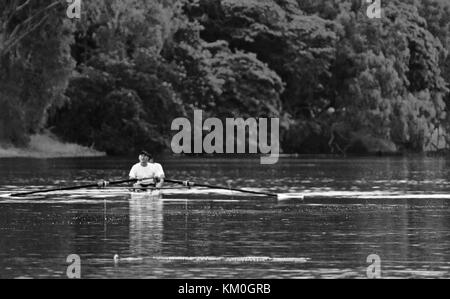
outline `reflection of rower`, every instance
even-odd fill
[[[161,249],[163,228],[163,201],[159,200],[143,200],[142,195],[138,193],[132,194],[129,203],[129,229],[130,251],[132,258],[139,258],[141,257],[157,255],[161,253]]]
[[[133,186],[136,188],[143,188],[153,186],[160,189],[163,185],[165,175],[162,166],[158,163],[154,163],[152,155],[145,151],[142,151],[139,156],[139,163],[135,164],[132,168],[129,174],[130,179],[136,179],[139,181]]]

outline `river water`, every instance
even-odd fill
[[[259,165],[259,159],[240,159],[160,158],[168,177],[177,178],[283,194],[282,200],[235,194],[197,194],[193,189],[176,195],[164,194],[162,200],[123,193],[119,194],[98,191],[49,194],[12,200],[7,194],[20,190],[91,183],[99,179],[120,179],[126,176],[135,159],[119,158],[59,159],[0,159],[0,278],[67,278],[68,255],[75,254],[81,258],[81,278],[367,278],[368,255],[377,254],[380,260],[380,277],[419,278],[450,277],[450,160],[443,158],[410,158],[282,159],[274,166]],[[117,263],[112,258],[117,254],[121,258]]]

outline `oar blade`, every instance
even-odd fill
[[[277,199],[280,201],[297,200],[304,200],[304,195],[302,194],[297,193],[293,194],[277,194]]]

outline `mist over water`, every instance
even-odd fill
[[[229,182],[235,187],[282,193],[287,196],[296,193],[305,195],[304,201],[294,197],[279,201],[262,197],[251,197],[223,192],[210,193],[195,190],[165,194],[162,200],[149,200],[142,196],[96,190],[84,190],[43,195],[27,199],[0,198],[0,278],[25,277],[65,277],[67,255],[78,254],[82,258],[82,278],[312,278],[366,278],[367,255],[376,254],[381,257],[381,277],[450,277],[450,203],[449,160],[442,158],[409,158],[281,159],[279,163],[269,167],[259,164],[259,159],[199,159],[162,157],[156,160],[164,165],[168,177],[225,185]],[[135,159],[102,157],[85,159],[0,159],[0,195],[28,188],[32,189],[88,183],[103,178],[116,179],[125,177]],[[112,259],[116,253],[122,258],[117,264]]]

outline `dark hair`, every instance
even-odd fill
[[[148,157],[150,159],[152,159],[153,158],[151,154],[144,150],[143,149],[140,153],[140,155],[144,155]]]

